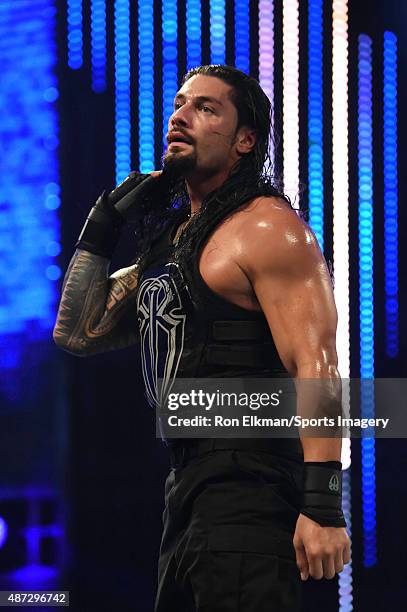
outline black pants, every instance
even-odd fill
[[[165,487],[165,509],[163,515],[164,528],[159,559],[159,581],[154,612],[299,612],[301,608],[301,582],[292,541],[299,510],[299,488],[302,476],[302,464],[290,459],[265,452],[233,450],[216,450],[191,460],[186,466],[170,470]]]

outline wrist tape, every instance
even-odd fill
[[[104,191],[98,199],[95,205],[90,212],[76,244],[75,248],[83,249],[103,257],[111,258],[120,236],[122,227],[125,222],[122,217],[109,202],[107,193]]]
[[[346,527],[346,524],[342,509],[342,462],[332,461],[326,462],[304,462],[303,496],[302,505],[300,512],[318,523],[322,526],[337,527]]]

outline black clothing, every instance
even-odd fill
[[[302,464],[291,459],[268,453],[233,450],[216,450],[191,460],[186,466],[172,469],[166,481],[163,520],[164,528],[159,561],[159,584],[154,612],[301,612],[301,581],[296,563],[292,540],[299,509],[300,498],[298,486],[302,477]]]
[[[292,539],[299,510],[299,488],[301,484],[303,455],[300,440],[288,439],[261,440],[268,448],[261,450],[239,450],[239,439],[235,449],[214,450],[191,458],[186,464],[172,469],[166,481],[166,506],[163,517],[164,529],[159,562],[159,585],[155,612],[255,612],[269,611],[294,612],[300,610],[300,577],[296,567]],[[199,254],[216,225],[210,223],[199,239],[194,252],[192,270],[183,261],[175,263],[173,257],[175,246],[170,242],[183,219],[175,211],[174,220],[155,241],[142,264],[137,297],[142,368],[148,402],[154,409],[166,397],[175,378],[287,377],[288,373],[280,360],[264,313],[251,311],[230,302],[210,289],[199,272]],[[165,444],[179,447],[194,445],[194,440],[167,440]],[[157,383],[158,377],[165,380],[159,392]]]
[[[141,344],[142,366],[148,402],[154,408],[160,400],[157,389],[157,377],[165,380],[161,394],[169,390],[172,378],[275,377],[287,377],[288,373],[280,359],[272,337],[266,317],[262,311],[252,311],[231,302],[213,291],[203,279],[199,271],[199,257],[205,243],[216,226],[210,223],[202,233],[194,249],[192,266],[187,266],[186,262],[175,263],[173,254],[176,248],[171,241],[182,220],[178,211],[174,211],[174,221],[160,234],[143,260],[138,284],[137,305]]]

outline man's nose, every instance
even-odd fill
[[[185,105],[184,105],[174,111],[171,117],[170,121],[171,125],[175,125],[173,126],[180,125],[185,126],[187,125],[189,120],[187,111],[185,109]]]

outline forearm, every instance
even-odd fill
[[[301,439],[304,456],[304,461],[307,462],[341,461],[341,445],[342,441],[341,438],[316,438],[304,436]]]
[[[166,190],[168,186],[168,177],[161,171],[144,174],[132,171],[125,180],[110,193],[103,191],[90,211],[76,245],[76,250],[72,258],[65,276],[62,291],[62,295],[53,336],[57,345],[69,352],[79,355],[88,355],[125,347],[139,340],[138,322],[135,303],[136,299],[140,257],[136,264],[121,270],[109,277],[108,273],[110,261],[120,237],[122,228],[132,214],[138,215],[142,213],[141,205],[147,196]]]
[[[137,264],[123,270],[109,278],[108,273],[110,263],[109,259],[78,248],[72,257],[64,279],[62,294],[53,335],[56,344],[69,352],[84,356],[125,347],[138,340],[138,332],[136,314],[131,312],[130,321],[124,315],[135,300],[138,272]]]
[[[333,365],[320,368],[306,367],[298,369],[295,381],[297,392],[297,414],[305,419],[319,419],[321,425],[313,429],[309,427],[300,431],[300,437],[304,455],[304,462],[340,461],[342,444],[341,429],[337,424],[341,411],[342,396],[341,381],[337,368]],[[315,437],[311,435],[315,430]]]

